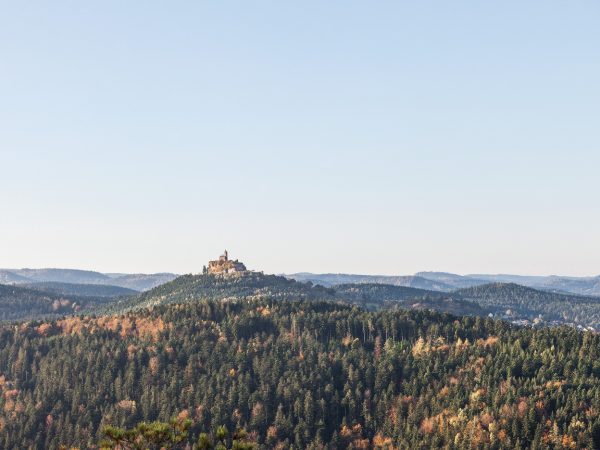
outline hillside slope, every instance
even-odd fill
[[[0,321],[7,321],[29,319],[38,319],[45,316],[65,315],[89,311],[111,300],[107,297],[65,295],[54,292],[46,292],[34,289],[11,285],[0,285]]]
[[[346,284],[333,286],[337,298],[342,301],[360,306],[366,309],[373,310],[397,307],[408,309],[427,309],[459,315],[477,315],[481,316],[488,315],[488,311],[477,303],[463,300],[458,296],[440,292],[407,287],[382,284],[364,284]]]

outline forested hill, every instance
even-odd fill
[[[446,312],[456,315],[485,315],[490,312],[475,302],[464,301],[458,296],[446,293],[408,287],[382,284],[343,284],[333,286],[337,298],[342,301],[358,305],[366,309],[374,310],[383,308],[400,307],[410,309],[430,309],[442,312]]]
[[[242,302],[199,301],[180,305],[165,305],[112,317],[72,317],[59,320],[0,326],[0,449],[57,449],[61,445],[90,449],[100,441],[102,425],[132,426],[142,421],[188,419],[193,422],[186,443],[196,443],[201,431],[212,433],[222,424],[229,430],[244,429],[259,449],[446,448],[453,449],[600,448],[600,336],[564,328],[524,328],[489,319],[453,316],[425,311],[388,310],[373,312],[329,302],[253,300]]]
[[[378,284],[349,284],[335,285],[328,288],[273,275],[267,275],[257,272],[247,272],[239,276],[185,275],[141,294],[120,300],[105,307],[101,312],[118,313],[163,304],[191,302],[205,299],[214,300],[244,300],[260,298],[275,300],[324,300],[355,304],[370,310],[394,307],[429,309],[460,315],[477,315],[484,316],[490,313],[497,317],[526,324],[555,325],[562,323],[600,329],[600,298],[557,294],[533,289],[513,284],[495,283],[463,289],[447,293],[408,287]]]
[[[76,313],[81,313],[89,310],[109,301],[110,297],[66,295],[56,292],[47,292],[36,289],[26,288],[18,286],[0,285],[0,321],[29,319],[52,315],[66,315]]]
[[[310,283],[304,283],[274,275],[266,275],[260,272],[246,272],[241,275],[230,276],[198,275],[184,275],[130,299],[126,299],[111,305],[110,311],[119,312],[164,304],[193,302],[204,299],[217,300],[232,300],[266,298],[274,300],[336,300],[335,290]]]
[[[560,294],[537,290],[511,283],[493,283],[455,291],[454,294],[466,300],[476,302],[485,307],[495,310],[497,314],[504,314],[507,318],[514,317],[525,317],[532,319],[539,315],[543,317],[545,321],[555,321],[572,324],[580,324],[600,329],[600,298],[565,294]]]
[[[353,283],[349,284],[343,284],[332,286],[338,297],[359,303],[363,300],[368,306],[369,302],[378,305],[391,301],[399,302],[405,300],[416,299],[433,298],[437,299],[447,297],[448,294],[441,292],[415,288],[409,287],[373,283],[369,284],[365,283],[360,283],[356,284]]]
[[[457,296],[439,292],[408,287],[377,284],[350,284],[338,285],[328,288],[308,282],[300,282],[280,276],[268,275],[258,272],[248,272],[238,276],[186,275],[137,296],[121,300],[107,306],[103,312],[118,313],[163,304],[192,302],[202,300],[245,300],[261,298],[277,301],[288,300],[332,301],[353,304],[372,310],[394,307],[421,309],[431,309],[461,315],[485,315],[488,311],[476,303],[464,301]]]

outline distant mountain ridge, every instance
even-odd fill
[[[382,275],[340,274],[326,273],[322,274],[305,272],[288,274],[284,276],[300,281],[309,281],[327,286],[348,283],[375,283],[414,287],[424,289],[448,292],[457,289],[462,289],[492,283],[513,283],[537,289],[551,292],[573,294],[587,296],[600,296],[600,276],[587,277],[553,276],[529,276],[505,274],[476,274],[460,275],[446,272],[424,271],[413,275],[399,276]]]
[[[463,288],[490,283],[489,280],[482,279],[476,278],[478,277],[466,276],[444,272],[438,272],[429,271],[425,272],[419,272],[415,275],[426,279],[433,280],[452,286],[454,288]]]
[[[336,274],[332,273],[322,274],[318,274],[303,272],[302,273],[286,274],[285,277],[304,282],[308,281],[325,286],[332,286],[342,284],[369,284],[373,283],[380,284],[385,284],[437,291],[451,291],[456,287],[443,282],[414,275],[404,276],[389,276],[350,274]]]
[[[62,275],[57,269],[36,272],[29,269],[15,276],[21,283],[5,287],[29,288],[29,292],[4,290],[7,310],[3,314],[4,320],[48,314],[67,314],[79,311],[97,314],[117,314],[171,303],[188,303],[204,300],[234,302],[262,299],[273,301],[326,301],[353,304],[369,311],[399,307],[409,309],[429,309],[446,312],[459,316],[467,315],[492,316],[523,325],[567,325],[600,331],[600,297],[552,291],[512,283],[488,282],[479,278],[440,272],[423,272],[419,274],[436,279],[429,279],[422,276],[394,277],[342,274],[299,274],[300,281],[293,278],[248,271],[239,274],[223,275],[200,274],[180,276],[143,292],[108,284],[69,283],[49,281],[23,283],[21,274],[46,278]],[[108,283],[122,282],[146,283],[169,279],[170,274],[158,274],[157,279],[147,275],[105,274],[86,271],[69,271],[68,277],[86,281],[99,278]],[[58,309],[55,301],[70,300]],[[388,280],[398,284],[384,283]],[[458,289],[453,286],[467,286]]]
[[[74,284],[83,284],[108,285],[140,291],[148,290],[174,279],[179,275],[169,273],[139,274],[129,274],[117,273],[109,274],[93,271],[74,269],[61,269],[53,268],[31,269],[26,268],[24,269],[0,269],[0,283],[7,284],[24,284],[46,282],[50,282]]]
[[[593,296],[600,296],[600,276],[590,277],[578,277],[558,276],[554,275],[548,276],[526,276],[502,274],[496,275],[469,275],[467,276],[497,282],[505,282],[518,284],[534,288],[556,292],[568,292],[580,295]]]

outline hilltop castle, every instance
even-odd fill
[[[220,256],[218,260],[209,261],[208,270],[207,270],[209,274],[228,274],[246,272],[247,270],[245,265],[237,260],[230,260],[228,257],[228,253],[226,249],[223,255]]]

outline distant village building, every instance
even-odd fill
[[[246,266],[242,263],[237,260],[230,260],[228,257],[228,253],[226,249],[223,255],[220,256],[218,260],[210,261],[209,260],[208,271],[209,274],[229,274],[245,272],[247,271]]]

